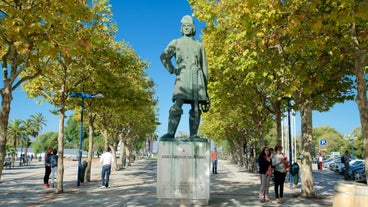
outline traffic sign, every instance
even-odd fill
[[[326,146],[327,144],[327,140],[323,139],[321,140],[320,141],[320,146]]]

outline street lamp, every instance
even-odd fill
[[[81,93],[72,93],[71,92],[70,97],[76,97],[81,98],[81,110],[80,129],[80,141],[79,145],[78,166],[77,185],[78,186],[80,186],[81,170],[81,164],[82,150],[82,146],[83,128],[83,119],[84,103],[84,99],[87,98],[87,99],[94,98],[104,98],[103,94],[98,93],[96,94],[87,94],[83,92]]]

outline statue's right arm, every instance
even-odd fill
[[[161,61],[164,66],[168,71],[171,75],[175,70],[175,67],[173,65],[171,61],[171,59],[175,54],[175,52],[176,50],[174,41],[172,41],[167,47],[161,55],[160,58]]]

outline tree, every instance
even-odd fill
[[[348,69],[352,61],[346,61],[347,56],[341,48],[336,46],[336,41],[330,34],[319,29],[325,26],[326,30],[336,25],[325,23],[329,13],[334,6],[332,0],[325,3],[321,1],[306,2],[302,1],[294,1],[284,5],[277,1],[251,1],[241,2],[235,1],[190,1],[197,17],[207,23],[204,32],[203,41],[207,50],[210,74],[215,77],[209,80],[209,91],[220,102],[227,103],[230,94],[236,96],[244,90],[246,95],[251,94],[247,100],[252,100],[260,94],[264,95],[254,101],[249,108],[261,101],[260,105],[277,117],[277,126],[279,126],[281,102],[285,103],[284,98],[295,101],[294,110],[300,110],[302,121],[302,151],[303,161],[302,170],[303,195],[307,197],[314,197],[312,169],[313,140],[312,133],[312,110],[326,111],[336,103],[342,102],[353,98],[351,73]],[[263,129],[265,127],[260,128],[255,124],[252,128]],[[260,129],[257,134],[265,134]]]
[[[43,128],[43,126],[47,126],[47,123],[45,118],[42,113],[37,113],[32,115],[31,115],[30,119],[33,126],[34,126],[32,132],[31,130],[31,134],[35,139],[39,134],[40,132]]]
[[[41,101],[47,101],[57,108],[55,111],[59,116],[58,147],[58,156],[63,157],[64,153],[64,124],[66,111],[74,106],[79,105],[80,100],[72,100],[69,96],[72,92],[76,92],[80,87],[92,74],[96,73],[95,68],[90,65],[89,56],[98,50],[100,43],[112,39],[109,33],[111,30],[111,14],[110,9],[106,6],[107,1],[78,1],[69,0],[65,1],[54,1],[50,3],[52,7],[44,7],[52,12],[46,22],[48,27],[45,33],[47,41],[48,54],[44,56],[43,60],[48,60],[49,65],[47,71],[43,71],[41,75],[24,85],[27,95],[32,98],[41,97]],[[58,159],[58,181],[55,190],[57,194],[63,192],[63,174],[64,170],[63,159]],[[33,71],[29,70],[26,75]]]
[[[23,125],[24,123],[24,121],[20,119],[15,119],[10,122],[7,133],[9,138],[8,142],[10,142],[10,143],[14,148],[16,150],[18,145],[21,143],[23,143],[22,135],[23,135],[25,131],[24,131],[25,129]],[[12,158],[13,162],[15,159],[15,155],[17,154],[12,154]]]
[[[30,143],[30,137],[35,130],[36,132],[36,127],[33,123],[31,119],[30,118],[26,120],[25,120],[23,125],[24,129],[23,135],[22,136],[23,140],[23,144],[21,145],[25,146],[24,157],[27,157],[28,151],[28,143]]]
[[[0,91],[1,95],[0,124],[0,177],[1,179],[7,140],[7,133],[10,109],[13,91],[18,88],[21,84],[38,76],[42,71],[46,69],[47,61],[47,56],[43,56],[45,51],[45,47],[48,43],[45,39],[45,34],[47,34],[47,29],[51,26],[48,22],[52,22],[54,14],[54,5],[50,5],[48,1],[44,0],[35,2],[30,0],[20,1],[9,0],[11,1],[0,1],[0,58],[2,69],[2,79],[3,83]],[[23,73],[27,71],[27,75]]]

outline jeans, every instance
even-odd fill
[[[109,178],[111,171],[111,165],[107,166],[103,166],[102,169],[102,174],[101,172],[102,178],[102,186],[108,187],[109,185]]]
[[[217,160],[213,160],[212,163],[212,172],[213,174],[217,173]]]
[[[57,175],[57,170],[58,168],[57,167],[53,167],[52,169],[51,167],[51,184],[54,184],[54,181]]]

